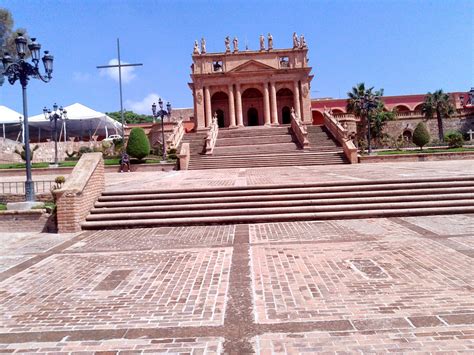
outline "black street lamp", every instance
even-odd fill
[[[159,104],[160,110],[157,111],[157,107],[155,103],[153,103],[152,108],[153,116],[155,119],[159,117],[161,118],[162,143],[162,160],[165,161],[166,159],[166,149],[164,135],[164,117],[167,116],[169,117],[171,114],[171,104],[168,102],[166,106],[167,110],[167,111],[163,110],[163,102],[161,98],[160,98],[158,102]]]
[[[41,74],[39,69],[40,53],[41,45],[37,43],[35,38],[31,38],[31,41],[28,45],[28,40],[19,32],[18,36],[15,40],[17,54],[17,58],[12,58],[9,53],[5,52],[2,59],[3,69],[3,75],[8,78],[9,83],[13,85],[18,79],[22,87],[24,136],[26,167],[25,196],[27,202],[34,202],[35,198],[34,186],[31,175],[31,155],[29,143],[28,111],[27,108],[27,85],[30,77],[42,80],[44,82],[48,82],[52,79],[53,65],[53,57],[48,51],[44,51],[44,55],[41,59],[44,65],[45,75]],[[25,59],[27,47],[31,54],[33,64],[29,63]]]
[[[54,164],[57,165],[58,163],[58,149],[57,145],[58,141],[57,132],[57,122],[58,120],[63,121],[67,120],[67,112],[61,105],[59,108],[59,114],[58,111],[58,105],[55,103],[53,106],[53,111],[50,110],[52,109],[47,109],[45,106],[43,109],[43,113],[46,119],[49,119],[50,122],[54,122],[53,129],[53,133],[55,145],[55,151]]]

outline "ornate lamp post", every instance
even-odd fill
[[[44,51],[44,55],[41,59],[44,65],[45,75],[41,75],[39,67],[41,45],[37,43],[35,38],[32,38],[30,44],[20,32],[15,40],[17,54],[17,58],[12,58],[9,53],[4,53],[2,60],[3,68],[3,75],[7,77],[10,84],[13,85],[18,79],[22,87],[23,105],[23,115],[26,169],[25,194],[26,201],[33,202],[35,198],[34,187],[31,174],[31,155],[29,143],[28,111],[27,110],[27,85],[30,77],[42,80],[44,82],[48,82],[52,79],[53,65],[53,57],[48,51]],[[32,59],[32,64],[25,60],[27,48],[29,49]]]
[[[58,105],[55,103],[53,106],[53,111],[50,110],[45,107],[43,108],[43,112],[46,119],[49,119],[50,122],[54,122],[53,128],[53,132],[55,145],[55,151],[54,164],[57,165],[58,163],[58,149],[57,145],[58,141],[57,132],[57,123],[58,119],[62,121],[62,122],[66,120],[67,120],[67,112],[61,105],[59,108],[59,114],[58,111]]]
[[[166,149],[164,135],[164,117],[167,116],[169,117],[171,114],[171,104],[168,102],[166,106],[167,110],[167,111],[163,110],[163,102],[161,98],[160,98],[158,102],[159,104],[160,110],[157,111],[157,107],[155,103],[153,103],[152,108],[153,116],[155,119],[160,116],[161,120],[162,142],[162,157],[163,161],[166,160]]]

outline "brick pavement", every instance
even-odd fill
[[[474,352],[474,310],[473,281],[474,235],[471,222],[472,215],[259,224],[227,226],[185,227],[90,232],[60,238],[51,242],[50,236],[34,234],[31,242],[26,238],[3,238],[5,257],[18,255],[18,263],[11,267],[6,263],[0,281],[0,353],[60,353],[103,354],[129,353],[238,354],[253,352],[262,354],[303,353],[464,352]],[[19,262],[21,255],[28,255],[28,261]]]

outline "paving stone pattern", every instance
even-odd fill
[[[32,235],[32,239],[19,236],[1,239],[4,247],[0,257],[16,259],[13,263],[4,262],[0,275],[0,342],[0,353],[65,354],[115,354],[160,353],[187,354],[234,354],[361,353],[401,352],[406,353],[474,353],[474,314],[473,281],[474,235],[470,215],[448,216],[258,224],[227,226],[175,227],[89,232],[77,235],[61,236],[52,242],[49,235]]]

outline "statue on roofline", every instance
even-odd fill
[[[234,53],[239,51],[238,46],[238,38],[236,37],[234,37],[233,42],[233,49]]]
[[[265,49],[265,41],[264,36],[265,35],[261,34],[259,39],[260,43],[260,51],[264,51]]]
[[[307,48],[307,45],[305,40],[304,35],[301,35],[300,40],[300,48]]]
[[[201,53],[204,54],[206,53],[206,42],[204,36],[201,40]]]
[[[195,40],[194,45],[193,54],[200,54],[199,51],[198,42],[199,41]]]
[[[226,36],[225,41],[225,52],[228,53],[230,52],[230,37],[228,36]]]
[[[296,32],[294,32],[293,35],[293,49],[295,49],[299,48],[300,44],[299,43],[298,37]]]
[[[272,33],[268,33],[268,50],[272,50],[273,48],[273,38],[271,34]]]

